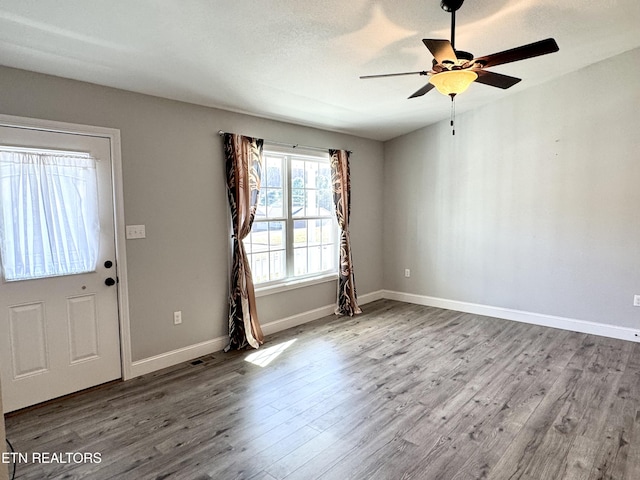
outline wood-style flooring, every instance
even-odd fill
[[[7,416],[7,435],[17,452],[87,452],[100,454],[101,463],[18,463],[16,479],[190,479],[310,480],[381,479],[465,480],[469,479],[532,480],[640,480],[640,344],[387,300],[366,304],[364,314],[351,318],[329,317],[270,336],[261,350],[217,354],[125,382],[112,384]]]

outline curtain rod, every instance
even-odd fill
[[[265,140],[267,143],[275,145],[288,147],[293,148],[298,148],[317,151],[328,152],[329,149],[320,147],[303,145],[297,144],[289,144],[287,143],[268,140]],[[229,132],[225,132],[219,129],[218,134],[221,136]],[[353,153],[350,149],[346,151],[350,154]]]

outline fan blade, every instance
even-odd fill
[[[405,72],[397,73],[383,74],[371,75],[361,76],[358,78],[363,79],[376,78],[391,77],[409,75],[428,75],[428,71],[416,71],[414,72]]]
[[[503,89],[507,89],[511,87],[521,81],[521,79],[514,77],[501,74],[484,70],[472,70],[478,74],[478,77],[475,82]]]
[[[432,54],[438,63],[442,63],[446,60],[454,61],[457,60],[456,54],[449,40],[437,39],[423,39],[422,41]]]
[[[421,96],[427,93],[434,88],[434,84],[428,83],[420,89],[418,90],[409,97],[407,98],[413,98]]]
[[[540,41],[525,45],[501,52],[474,59],[474,61],[482,64],[485,68],[517,61],[556,52],[560,49],[553,37]]]

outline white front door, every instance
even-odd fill
[[[0,126],[0,149],[54,156],[60,152],[80,152],[92,160],[93,178],[97,178],[97,192],[89,202],[81,196],[74,200],[74,188],[82,188],[68,178],[76,174],[67,170],[62,174],[72,193],[51,200],[43,193],[37,200],[45,205],[39,209],[68,216],[60,222],[78,224],[73,227],[82,230],[85,222],[74,209],[93,209],[94,227],[86,226],[86,236],[96,239],[91,256],[92,266],[78,270],[82,273],[30,272],[30,266],[47,257],[27,241],[21,250],[10,246],[10,255],[2,244],[2,252],[7,258],[2,258],[3,273],[0,286],[0,356],[3,406],[5,413],[116,379],[121,378],[120,343],[117,288],[109,279],[117,280],[115,256],[114,211],[110,142],[106,137],[64,133],[26,128]],[[44,244],[50,244],[59,233],[44,231],[57,229],[46,225],[37,225],[45,216],[36,209],[31,218],[17,211],[15,206],[20,202],[33,204],[34,193],[25,193],[33,187],[20,188],[0,177],[0,212],[6,212],[6,204],[12,204],[11,212],[0,218],[0,229],[10,221],[28,236],[35,230],[42,229],[49,240]],[[71,257],[69,243],[74,243],[75,237],[54,246],[62,257]],[[9,279],[8,266],[15,259],[18,266],[10,269],[21,272],[22,279]],[[22,242],[8,241],[1,231],[0,238],[5,244]],[[42,235],[32,243],[42,243]],[[72,159],[69,166],[76,168]],[[12,238],[17,238],[22,234],[16,233]],[[39,179],[35,183],[48,181]]]

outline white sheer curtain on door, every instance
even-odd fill
[[[90,272],[96,269],[99,244],[99,217],[97,201],[97,185],[96,160],[87,154],[81,154],[0,147],[0,233],[2,266],[5,280],[10,281]]]

